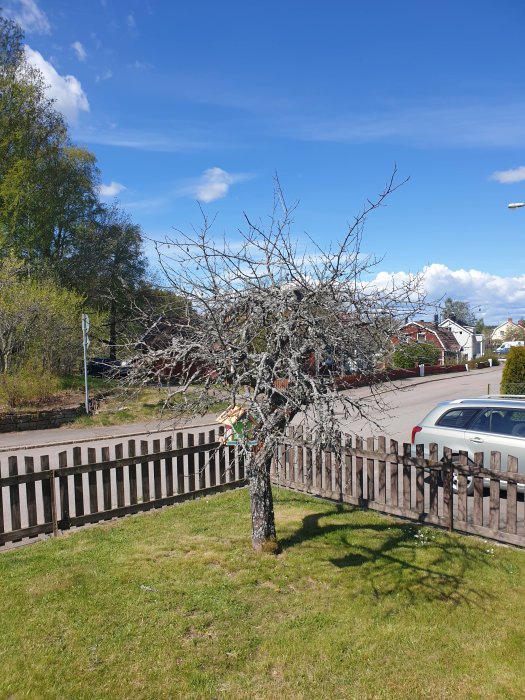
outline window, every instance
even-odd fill
[[[436,424],[445,427],[464,429],[475,414],[480,410],[476,408],[458,408],[449,411],[439,418]]]
[[[502,435],[510,435],[525,436],[525,414],[521,411],[498,409],[486,409],[475,419],[469,429],[473,431],[486,432]]]

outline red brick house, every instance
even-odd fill
[[[391,339],[394,346],[403,341],[424,342],[429,343],[437,347],[441,351],[439,362],[442,366],[448,361],[459,362],[463,359],[460,352],[461,348],[454,335],[450,330],[440,327],[437,323],[421,321],[414,321],[407,324],[400,329],[398,334]]]

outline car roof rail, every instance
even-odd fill
[[[525,395],[521,394],[486,394],[479,398],[499,399],[520,400],[525,400]]]

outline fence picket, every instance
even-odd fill
[[[50,477],[42,480],[42,497],[43,515],[44,523],[55,522],[55,518],[53,516],[52,491],[51,480],[54,484],[54,476],[50,473]],[[48,455],[42,455],[40,458],[40,472],[49,472],[50,468],[50,461]],[[0,490],[0,509],[1,507],[1,488]],[[1,528],[2,520],[0,515],[0,526]]]
[[[458,516],[458,520],[465,523],[467,519],[467,476],[464,474],[458,473],[457,477],[458,489],[457,498]],[[461,451],[459,455],[459,463],[462,467],[466,467],[468,464],[468,460],[467,453]]]
[[[209,457],[209,485],[214,487],[217,483],[217,449],[213,449],[208,453]],[[216,434],[215,430],[209,430],[209,443],[213,445],[216,441]]]
[[[66,475],[59,477],[59,484],[60,520],[58,524],[59,529],[63,530],[65,529],[69,529],[70,525],[69,489],[68,481],[69,477]],[[58,458],[59,468],[63,469],[67,468],[67,452],[63,451],[59,453]]]
[[[76,517],[84,515],[84,501],[83,474],[75,474],[73,478],[73,485],[75,509],[75,515]],[[73,465],[77,466],[82,464],[81,448],[77,446],[73,448]]]
[[[117,502],[117,507],[123,507],[125,503],[125,495],[124,472],[124,467],[116,467],[116,480]],[[124,452],[123,451],[123,445],[124,444],[120,443],[115,446],[114,450],[115,454],[115,460],[123,459]]]
[[[333,492],[333,486],[332,479],[333,475],[332,462],[332,453],[328,451],[324,451],[324,491],[327,496],[332,496]]]
[[[89,492],[90,512],[91,514],[99,512],[98,495],[97,472],[93,471],[88,474],[88,486]],[[96,463],[96,449],[90,447],[88,450],[88,463]]]
[[[438,514],[438,470],[431,469],[429,477],[429,513],[433,516],[437,518]],[[438,455],[438,445],[432,442],[429,446],[429,458],[430,462],[437,463],[439,458]]]
[[[102,471],[103,499],[104,511],[109,511],[112,507],[111,471],[108,467]],[[110,462],[110,451],[109,447],[102,447],[101,452],[101,458],[103,462]]]
[[[344,459],[345,465],[345,469],[343,490],[344,494],[351,496],[353,495],[353,489],[354,481],[353,483],[352,464],[352,456],[349,451],[352,447],[352,437],[349,435],[345,435],[345,444],[344,449],[345,455]]]
[[[130,504],[133,505],[137,504],[138,500],[137,477],[137,464],[133,463],[128,466],[129,484],[130,500]],[[136,456],[136,445],[134,440],[128,440],[128,457],[133,458]]]
[[[367,498],[372,501],[376,500],[375,499],[375,480],[374,476],[375,466],[375,460],[372,458],[367,458]],[[366,450],[373,453],[374,449],[375,441],[373,437],[368,437],[366,443]]]
[[[483,526],[483,492],[484,488],[482,476],[475,476],[474,479],[473,514],[473,522],[474,526]],[[476,467],[483,467],[484,454],[482,452],[474,454],[474,459]]]
[[[166,487],[166,495],[169,496],[173,495],[174,491],[173,466],[173,460],[171,457],[167,457],[165,461]],[[165,437],[165,443],[164,448],[166,452],[172,451],[172,436]]]
[[[20,490],[20,487],[17,483],[9,487],[10,499],[11,521],[11,526],[12,530],[20,530],[21,528]],[[14,476],[18,475],[18,461],[16,456],[12,456],[8,458],[8,468],[9,476]]]
[[[382,459],[378,461],[378,490],[377,497],[379,502],[384,504],[386,501],[386,461]],[[383,436],[378,436],[378,451],[381,453],[386,453],[386,438]]]
[[[356,454],[355,461],[355,496],[360,502],[363,498],[363,457]],[[356,450],[361,451],[363,450],[363,439],[360,437],[356,437],[355,443],[356,447]]]
[[[26,498],[28,518],[28,526],[33,528],[37,523],[37,513],[36,490],[35,482],[26,483]],[[30,456],[26,456],[24,460],[25,462],[25,474],[34,473],[34,459]]]
[[[150,489],[149,466],[149,459],[144,459],[140,461],[141,471],[142,500],[142,501],[146,502],[150,500]],[[149,451],[148,446],[148,441],[140,440],[140,446],[141,456],[147,456]]]
[[[203,451],[198,453],[198,488],[202,489],[206,488],[206,453]],[[204,432],[200,432],[198,435],[198,443],[201,447],[205,445],[206,438]]]
[[[162,496],[162,485],[161,466],[161,462],[158,458],[153,461],[154,496],[155,499],[160,499]],[[160,453],[160,440],[156,439],[157,440],[153,440],[153,453]]]
[[[176,477],[177,481],[176,492],[179,494],[186,492],[186,483],[184,471],[184,457],[179,455],[176,459]],[[183,440],[184,436],[183,433],[179,432],[176,435],[176,449],[183,449]]]
[[[187,468],[185,480],[185,488],[186,492],[193,492],[195,489],[195,459],[193,454],[188,454],[187,459]],[[194,447],[194,436],[191,432],[187,436],[187,447]]]
[[[453,529],[453,490],[452,486],[453,482],[453,471],[451,466],[452,456],[452,449],[444,447],[444,458],[447,463],[447,467],[444,471],[443,478],[443,516],[450,531]]]
[[[393,507],[398,507],[399,499],[399,471],[398,467],[399,461],[399,449],[398,442],[394,440],[390,440],[390,455],[391,453],[390,462],[390,499]]]
[[[506,513],[507,517],[506,527],[506,531],[511,534],[517,534],[517,487],[516,483],[507,482],[507,509]],[[507,472],[512,473],[517,473],[518,469],[518,463],[516,457],[508,456]]]
[[[489,528],[494,531],[499,530],[500,518],[500,484],[498,479],[490,478],[490,485],[489,516]],[[490,465],[491,470],[500,470],[501,464],[501,453],[497,452],[491,452]]]
[[[412,475],[411,454],[411,445],[408,443],[404,443],[403,446],[403,508],[408,512],[411,508],[411,480]]]

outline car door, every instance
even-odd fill
[[[472,453],[484,452],[484,465],[490,469],[491,452],[501,452],[501,471],[507,471],[507,458],[510,454],[518,459],[519,471],[524,471],[525,463],[525,438],[513,434],[517,426],[515,418],[516,411],[513,409],[491,408],[481,412],[469,427],[467,438]]]

